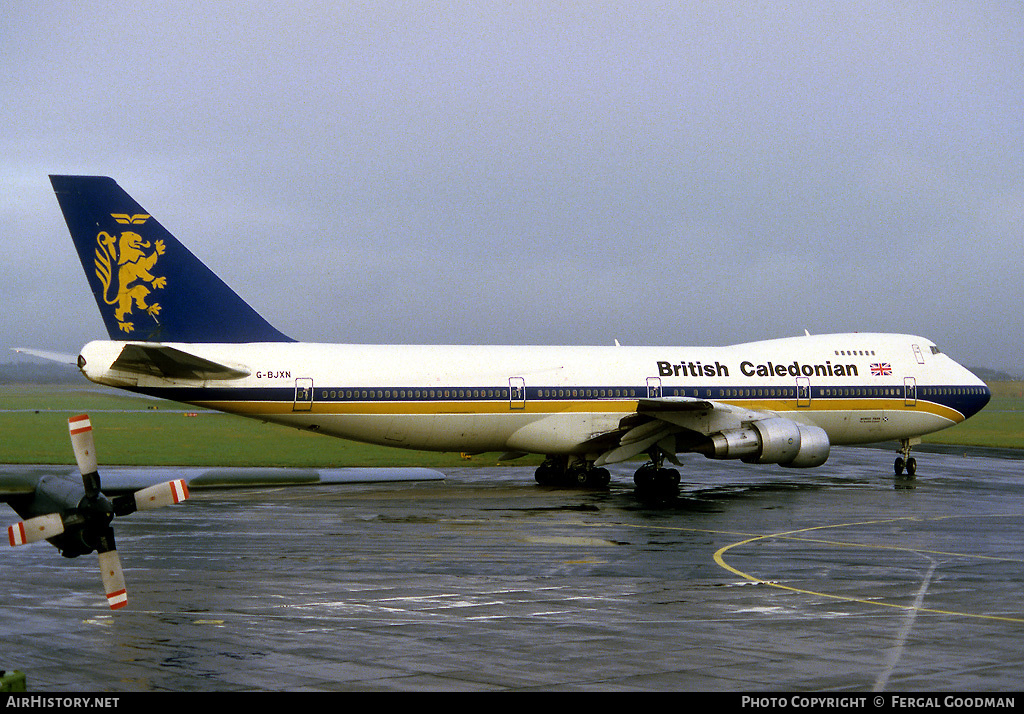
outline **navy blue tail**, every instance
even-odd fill
[[[85,176],[50,176],[51,181],[111,340],[174,342],[270,342],[293,341],[267,322],[135,201],[112,178]]]

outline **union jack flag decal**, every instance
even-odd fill
[[[876,376],[888,376],[892,374],[891,363],[872,363],[870,367],[872,374]]]

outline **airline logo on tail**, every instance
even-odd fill
[[[143,225],[150,216],[147,214],[136,214],[132,215],[126,214],[110,214],[119,224],[128,224]]]
[[[139,233],[125,230],[116,236],[101,230],[96,237],[97,247],[95,253],[96,274],[103,286],[103,300],[108,305],[116,306],[114,313],[119,329],[127,334],[134,331],[135,323],[128,318],[136,307],[143,311],[159,324],[157,317],[161,309],[159,303],[147,301],[152,292],[166,287],[166,277],[154,276],[152,272],[160,256],[166,252],[163,240],[145,241]],[[117,223],[124,225],[143,225],[150,216],[146,214],[110,214]]]

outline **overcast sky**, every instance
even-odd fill
[[[0,344],[76,353],[85,341],[107,338],[48,181],[50,172],[110,175],[273,324],[296,339],[328,342],[546,344],[724,344],[789,335],[841,331],[893,331],[926,335],[968,366],[1021,367],[1024,212],[1024,6],[1019,2],[960,2],[431,3],[359,2],[17,2],[0,14],[0,239]]]

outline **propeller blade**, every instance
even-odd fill
[[[75,456],[82,476],[87,495],[94,496],[98,493],[100,488],[98,472],[98,466],[91,423],[88,416],[84,414],[69,418],[69,431]]]
[[[135,504],[138,510],[147,510],[179,503],[189,498],[189,493],[187,485],[184,480],[179,479],[148,487],[134,493]]]
[[[115,549],[99,553],[99,562],[104,589],[111,610],[119,609],[127,605],[127,596],[125,582],[121,565],[117,551]]]
[[[97,550],[103,585],[110,609],[114,610],[119,609],[127,605],[127,593],[122,568],[116,548],[113,529],[108,527],[100,536]]]
[[[39,541],[59,535],[64,532],[64,525],[60,515],[55,513],[32,518],[8,527],[8,536],[11,547]]]

